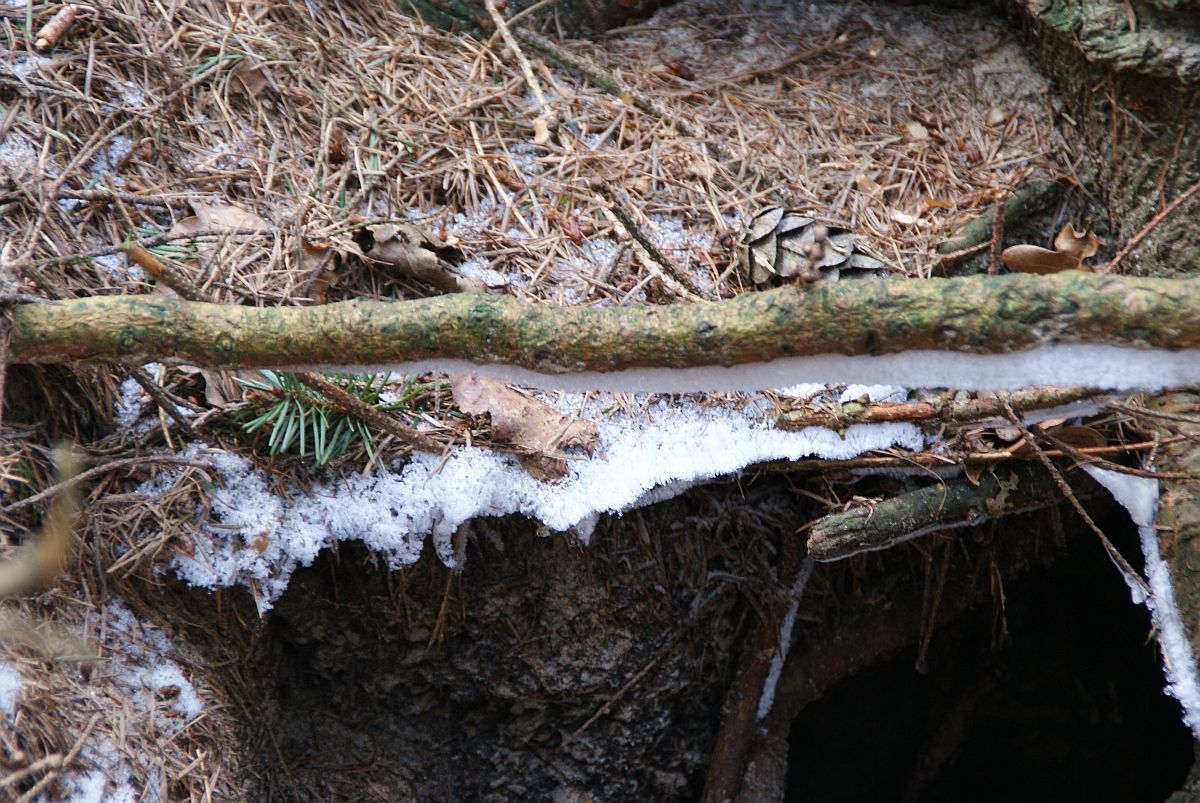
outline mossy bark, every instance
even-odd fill
[[[858,506],[820,518],[809,529],[808,550],[815,561],[833,561],[864,552],[884,549],[919,535],[941,530],[977,526],[985,521],[1063,504],[1067,501],[1050,475],[1040,464],[998,467],[985,473],[975,481],[966,478],[924,487],[886,499],[876,504]],[[1081,472],[1070,474],[1076,497],[1085,498],[1095,495],[1098,486]]]
[[[904,280],[840,283],[746,294],[724,301],[672,306],[598,309],[531,305],[510,297],[464,294],[405,302],[353,301],[308,308],[260,308],[200,303],[157,297],[102,297],[14,307],[10,360],[16,364],[112,360],[160,361],[226,368],[389,364],[443,358],[514,365],[548,374],[653,367],[732,366],[790,356],[820,354],[873,355],[923,349],[978,353],[1013,352],[1052,342],[1094,342],[1165,349],[1200,348],[1200,283],[1127,278],[1070,272],[1048,277],[1017,275],[917,282]]]
[[[1064,132],[1075,150],[1090,155],[1082,169],[1096,174],[1107,218],[1108,238],[1114,247],[1125,242],[1200,177],[1200,110],[1195,103],[1200,86],[1200,15],[1193,9],[1125,3],[1120,0],[1007,0],[1006,6],[1023,26],[1061,100]],[[1122,263],[1122,272],[1151,276],[1188,276],[1200,262],[1200,198],[1198,194],[1159,224]]]
[[[1154,226],[1121,264],[1121,272],[1150,276],[1190,278],[1200,274],[1200,192],[1155,222],[1166,206],[1200,181],[1200,109],[1195,105],[1200,84],[1200,14],[1190,0],[1163,0],[1134,4],[1113,0],[1076,3],[1065,0],[1008,0],[1008,8],[1021,20],[1045,67],[1060,91],[1064,107],[1090,154],[1108,214],[1114,244],[1124,243],[1153,221]],[[1196,483],[1163,480],[1159,517],[1160,547],[1170,567],[1179,607],[1194,650],[1200,655],[1200,499]],[[1153,468],[1170,473],[1200,472],[1199,426],[1200,394],[1174,393],[1146,402],[1151,411],[1177,417],[1150,418],[1144,422],[1166,436],[1184,432],[1188,439],[1162,447],[1154,455]],[[1196,799],[1193,792],[1182,790],[1175,799]]]

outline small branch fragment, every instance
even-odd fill
[[[654,118],[668,121],[682,134],[699,139],[704,139],[704,132],[689,122],[669,114],[647,97],[639,94],[594,62],[581,55],[569,53],[546,37],[527,30],[522,30],[515,34],[520,39],[563,67],[580,72],[595,85]],[[710,143],[710,147],[719,158],[728,158],[728,153],[718,145]]]
[[[1063,502],[1057,485],[1040,466],[1024,465],[997,466],[980,477],[978,485],[965,478],[930,486],[889,498],[881,502],[828,515],[816,521],[809,531],[808,549],[814,560],[825,562],[839,560],[859,553],[889,548],[905,541],[940,530],[974,526],[988,520],[1050,507]],[[1096,493],[1096,486],[1085,474],[1072,484],[1078,496],[1086,497]]]
[[[1059,189],[1059,185],[1052,181],[1038,181],[1026,186],[1015,192],[1003,206],[1003,218],[1009,226],[1015,226],[1029,218],[1031,214],[1048,202]],[[937,253],[944,256],[974,248],[988,242],[992,236],[996,209],[993,207],[966,225],[953,237],[937,245]]]
[[[523,76],[539,108],[539,116],[534,122],[535,144],[542,145],[549,141],[551,135],[558,125],[557,117],[550,108],[537,79],[526,56],[497,7],[496,0],[484,0],[485,7],[506,45],[513,53]]]
[[[58,10],[44,26],[37,32],[34,45],[37,50],[44,51],[55,46],[73,23],[81,10],[78,4],[68,3]]]
[[[609,202],[608,210],[614,215],[629,234],[645,251],[655,263],[661,267],[668,277],[690,293],[701,299],[710,298],[711,294],[705,293],[686,273],[660,252],[657,248],[641,230],[627,212],[605,191],[601,190],[600,194],[606,198]]]
[[[162,284],[172,289],[182,297],[190,301],[209,301],[209,297],[176,268],[136,243],[128,242],[121,247],[129,260],[140,267]]]
[[[997,201],[993,207],[993,217],[990,244],[990,259],[988,271],[989,275],[997,275],[1001,272],[1005,215],[1005,206]]]
[[[837,354],[878,356],[923,349],[949,353],[1020,352],[1050,343],[1093,343],[1176,352],[1200,347],[1200,281],[1115,277],[1072,271],[1050,276],[1013,275],[925,281],[886,279],[867,282],[819,282],[804,289],[789,287],[740,295],[730,300],[661,306],[598,308],[533,305],[512,297],[467,292],[403,302],[350,301],[310,307],[274,308],[207,304],[163,297],[94,297],[12,307],[11,364],[152,360],[210,368],[391,365],[426,360],[464,359],[476,365],[509,365],[555,377],[584,371],[615,372],[639,367],[673,368],[755,365],[782,357]]]
[[[146,392],[160,409],[177,424],[182,432],[189,438],[194,440],[198,437],[191,423],[171,398],[167,391],[162,387],[142,368],[135,365],[124,365],[125,369],[129,374]]]
[[[814,426],[842,429],[852,424],[932,420],[958,423],[1005,416],[1004,400],[995,395],[985,394],[969,400],[941,400],[872,405],[865,405],[860,402],[847,402],[820,406],[816,408],[800,407],[785,410],[776,418],[776,428],[791,430]],[[1104,395],[1101,391],[1089,388],[1065,388],[1046,387],[1013,393],[1008,402],[1018,412],[1049,409]]]

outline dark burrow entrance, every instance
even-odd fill
[[[786,496],[764,484],[735,506],[736,488],[713,489],[604,523],[587,549],[560,537],[543,538],[523,519],[503,520],[475,533],[463,576],[453,578],[432,558],[402,572],[390,572],[364,549],[346,546],[299,573],[269,619],[264,645],[263,736],[253,752],[264,776],[263,800],[645,800],[699,799],[723,702],[754,614],[739,592],[719,595],[689,624],[690,613],[716,577],[750,578],[803,518]],[[1162,801],[1182,784],[1193,761],[1192,742],[1175,701],[1164,695],[1161,663],[1145,609],[1132,604],[1125,585],[1090,533],[1068,537],[1044,568],[1033,569],[980,595],[988,601],[933,633],[923,672],[914,670],[915,646],[839,682],[802,711],[792,727],[788,801]],[[812,581],[816,613],[852,609],[861,595],[838,593],[832,571],[869,576],[836,563]],[[1122,514],[1101,521],[1124,555],[1139,556],[1136,536]],[[996,541],[1030,549],[1037,519],[1022,516]],[[893,575],[917,552],[890,550],[878,571]],[[980,556],[975,539],[957,536],[940,542]],[[794,637],[801,646],[811,621],[803,615]]]
[[[1182,784],[1193,761],[1193,744],[1176,701],[1164,695],[1161,662],[1145,608],[1131,604],[1129,592],[1093,536],[1074,538],[1065,557],[1005,586],[1003,621],[996,606],[975,611],[933,635],[924,674],[914,670],[915,647],[842,682],[800,714],[791,730],[787,800],[823,803],[862,801],[1077,801],[1127,803],[1163,801]],[[1134,531],[1116,515],[1104,525],[1127,557],[1140,555]]]

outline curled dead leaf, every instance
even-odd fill
[[[269,87],[273,88],[273,79],[270,72],[261,59],[252,54],[246,54],[238,63],[232,73],[234,80],[232,87],[243,91],[246,96],[252,98],[259,96]]]
[[[450,377],[451,392],[462,412],[474,415],[490,414],[493,436],[525,450],[520,459],[528,472],[540,481],[560,479],[567,473],[564,449],[580,449],[591,456],[599,442],[599,434],[595,424],[589,421],[571,419],[541,401],[532,398],[500,382],[471,375],[455,375]]]
[[[910,121],[903,124],[902,129],[911,140],[922,141],[930,139],[930,135],[926,126],[917,121]]]
[[[992,106],[986,111],[984,121],[987,126],[998,126],[1004,124],[1009,119],[1010,115],[1009,111],[1000,106]]]
[[[1091,271],[1091,267],[1082,261],[1096,254],[1098,247],[1098,240],[1093,232],[1088,231],[1078,232],[1069,222],[1060,231],[1054,240],[1055,251],[1028,244],[1011,246],[1002,252],[1002,259],[1012,271],[1044,275],[1069,270]]]
[[[1098,251],[1098,240],[1094,233],[1088,230],[1081,232],[1076,231],[1072,225],[1067,223],[1056,236],[1054,243],[1055,248],[1061,252],[1071,254],[1082,260],[1089,258]]]
[[[486,292],[486,287],[482,282],[457,275],[452,265],[438,252],[447,253],[446,247],[416,227],[405,224],[383,224],[369,226],[365,229],[370,241],[362,243],[364,256],[370,260],[392,266],[401,272],[428,284],[444,292]]]

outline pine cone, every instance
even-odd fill
[[[848,270],[847,276],[886,275],[887,270],[883,262],[855,245],[853,232],[821,221],[797,211],[774,206],[763,209],[754,216],[738,240],[737,256],[740,266],[760,289],[796,277],[807,282],[820,280],[837,281]]]

